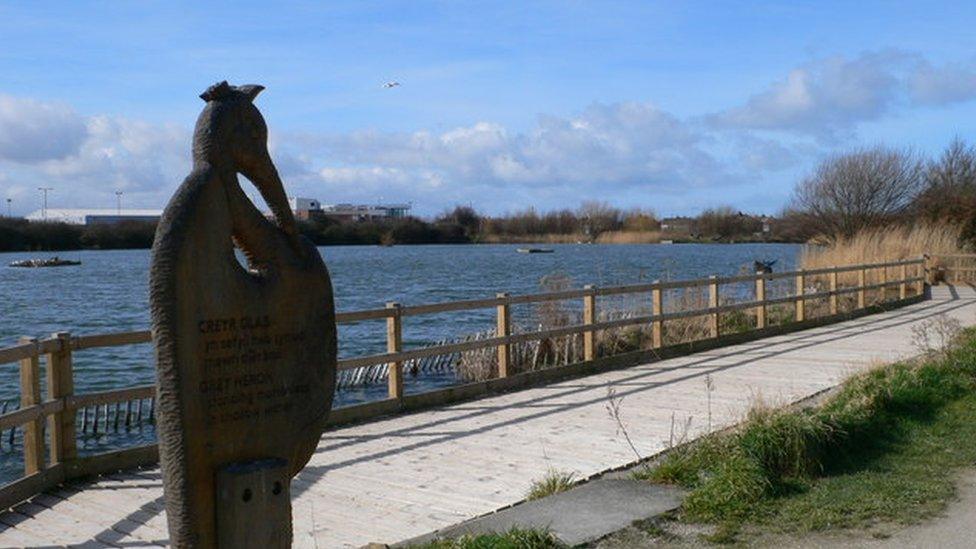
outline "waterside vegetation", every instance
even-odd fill
[[[879,147],[857,150],[825,159],[812,174],[797,185],[792,200],[783,217],[795,220],[790,226],[802,228],[798,237],[820,245],[808,248],[800,263],[804,268],[813,269],[851,262],[896,260],[925,253],[935,256],[967,252],[976,244],[976,148],[956,138],[938,158],[926,160],[913,151]]]
[[[638,478],[681,485],[691,489],[680,514],[683,521],[712,523],[720,526],[711,541],[734,541],[745,528],[791,533],[868,526],[878,523],[911,524],[939,512],[953,495],[954,470],[974,463],[976,450],[976,330],[962,333],[957,322],[938,316],[915,330],[915,342],[923,358],[877,368],[853,377],[819,405],[781,409],[758,403],[738,427],[672,450],[657,465],[637,473]]]
[[[729,206],[705,207],[697,217],[662,219],[650,209],[622,209],[600,201],[583,201],[578,208],[539,212],[534,207],[500,216],[483,215],[470,206],[457,206],[429,220],[413,217],[342,222],[323,216],[299,222],[299,230],[316,245],[367,245],[489,243],[655,243],[663,241],[684,242],[812,242],[845,250],[845,254],[874,253],[878,259],[889,260],[965,247],[976,240],[976,148],[957,138],[937,158],[925,159],[914,151],[882,147],[859,149],[826,158],[796,185],[791,202],[775,217],[746,213]],[[153,224],[129,222],[112,225],[82,226],[4,218],[0,220],[0,251],[141,248],[151,247],[154,230]],[[901,239],[904,245],[898,256],[889,255],[889,244],[879,247],[878,240],[891,243]],[[890,227],[900,227],[904,234],[886,236]],[[937,247],[929,247],[923,238],[938,237]],[[854,261],[866,260],[869,256],[857,256]]]
[[[442,539],[423,544],[411,545],[411,549],[560,549],[566,547],[549,533],[544,531],[525,529],[513,529],[504,533],[473,535],[469,535],[454,539]]]
[[[772,234],[763,234],[761,217],[739,212],[727,206],[705,210],[692,224],[695,230],[662,231],[661,223],[653,212],[637,209],[625,211],[600,202],[585,202],[576,210],[558,210],[540,214],[532,208],[502,216],[485,216],[466,206],[459,206],[431,219],[413,217],[340,222],[332,218],[321,216],[298,222],[299,231],[316,245],[390,245],[496,243],[657,243],[667,239],[678,242],[787,241]],[[112,225],[85,226],[51,222],[31,222],[21,219],[0,218],[0,251],[144,248],[151,247],[155,228],[154,224],[129,222]]]

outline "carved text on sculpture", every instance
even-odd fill
[[[204,404],[208,424],[217,425],[248,419],[268,418],[291,409],[291,398],[301,398],[311,390],[308,384],[287,385],[273,374],[289,350],[301,345],[308,338],[304,330],[276,330],[276,324],[269,315],[204,319],[198,322],[204,377],[199,384],[199,393]]]

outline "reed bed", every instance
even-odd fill
[[[596,242],[600,244],[635,244],[658,243],[661,241],[661,231],[607,231],[602,233],[596,238]]]
[[[555,244],[570,244],[582,242],[588,242],[591,238],[581,233],[547,233],[543,234],[513,235],[501,235],[491,234],[482,236],[478,242],[487,243],[497,243],[501,244],[514,243],[523,243],[530,244],[534,243]]]
[[[885,262],[918,257],[925,253],[934,256],[946,254],[957,254],[966,252],[960,241],[961,228],[946,224],[918,224],[913,226],[879,228],[863,231],[848,239],[840,239],[829,245],[819,245],[813,244],[805,248],[800,258],[800,264],[802,269],[813,269],[852,264]]]

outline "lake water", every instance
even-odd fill
[[[777,260],[776,270],[792,270],[801,247],[793,244],[682,244],[678,245],[551,245],[552,254],[518,254],[515,245],[374,246],[320,247],[333,279],[338,311],[383,307],[389,300],[409,305],[494,296],[498,291],[519,294],[540,292],[540,279],[556,273],[567,276],[575,288],[588,284],[607,286],[662,280],[698,278],[710,275],[733,275],[751,269],[753,260]],[[149,250],[60,252],[62,258],[81,260],[82,266],[34,269],[5,267],[12,261],[33,257],[50,257],[50,253],[0,253],[0,347],[13,345],[21,335],[42,337],[61,330],[79,335],[148,329],[149,322],[147,289]],[[152,349],[149,344],[81,351],[74,355],[75,389],[80,393],[153,383]],[[441,339],[485,330],[494,327],[493,309],[406,318],[404,325],[404,347],[409,348],[433,343]],[[342,357],[383,352],[385,348],[385,327],[382,321],[340,327],[339,348]],[[16,364],[0,365],[0,400],[19,401],[18,374]],[[338,391],[335,405],[351,404],[385,396],[385,386]],[[455,382],[447,376],[407,379],[406,391],[415,392]],[[85,442],[84,447],[95,450],[117,442],[103,436]],[[152,438],[151,430],[136,437]]]

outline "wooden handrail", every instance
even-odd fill
[[[64,399],[66,410],[74,410],[88,406],[130,401],[154,397],[155,393],[155,385],[144,385],[135,387],[69,396]]]
[[[12,363],[33,356],[37,354],[37,343],[24,343],[0,349],[0,363]]]
[[[976,258],[976,253],[966,254],[968,253],[958,254],[941,254],[938,253],[934,254],[928,254],[928,257],[939,258]]]
[[[425,347],[400,352],[369,355],[339,360],[338,367],[340,371],[395,362],[403,362],[433,356],[449,354],[534,340],[546,339],[622,327],[694,317],[719,314],[739,310],[755,308],[763,304],[768,305],[797,302],[798,296],[789,295],[778,298],[769,298],[762,301],[747,301],[705,308],[612,320],[530,332],[524,332],[503,337],[497,337]],[[899,285],[903,280],[895,280],[884,283],[871,284],[860,287],[841,288],[833,292],[827,291],[806,294],[801,297],[806,301],[825,298],[835,295],[843,295]],[[919,282],[925,280],[921,276],[904,280],[905,283]]]
[[[928,256],[930,269],[930,281],[933,283],[944,281],[950,283],[972,283],[976,278],[976,265],[973,264],[976,259],[976,254],[933,254]]]
[[[71,340],[71,346],[73,350],[79,350],[89,348],[119,346],[151,342],[151,332],[147,330],[142,331],[136,331],[73,337]]]
[[[61,400],[50,400],[39,404],[33,405],[0,415],[0,430],[5,430],[24,425],[33,422],[42,417],[62,411],[65,403]]]
[[[398,307],[400,317],[521,304],[571,299],[588,296],[606,296],[633,293],[651,293],[657,290],[691,288],[761,280],[772,280],[792,277],[861,271],[877,268],[923,264],[924,258],[906,260],[778,273],[767,273],[666,282],[656,281],[652,283],[513,296],[501,295],[491,298],[468,300],[412,306]],[[72,337],[70,346],[75,350],[151,342],[151,334],[148,330]],[[0,349],[0,363],[13,362],[41,354],[59,350],[61,342],[56,339],[46,339],[38,342],[18,345]],[[755,307],[760,304],[751,302],[729,306],[647,317],[647,323]],[[391,318],[393,309],[385,308],[337,313],[337,322],[344,323]],[[413,355],[403,358],[394,353],[340,360],[340,370],[386,363],[390,357],[399,360],[409,360]],[[439,351],[444,354],[490,346],[485,340],[425,348]],[[919,276],[851,290],[841,289],[836,295],[869,290],[892,285],[923,281]],[[557,337],[548,331],[530,333],[542,338]],[[784,298],[780,300],[765,299],[766,304],[785,303],[794,299]],[[611,328],[596,322],[594,330]],[[816,298],[823,293],[806,295],[803,299]],[[426,357],[439,353],[431,351]],[[494,344],[504,344],[501,340]],[[518,334],[522,337],[531,334]]]
[[[767,306],[793,303],[797,321],[805,320],[805,302],[829,298],[831,314],[837,314],[837,297],[857,293],[858,307],[866,307],[866,292],[897,286],[899,300],[905,300],[909,286],[920,297],[925,280],[925,258],[775,273],[766,273],[647,283],[601,288],[597,287],[515,296],[499,292],[495,297],[409,306],[389,304],[386,308],[341,312],[335,316],[340,324],[386,319],[388,352],[338,360],[339,371],[382,364],[391,365],[388,391],[392,400],[404,399],[401,368],[405,361],[495,347],[499,367],[498,378],[513,376],[512,346],[518,343],[583,334],[585,362],[597,359],[599,354],[596,334],[602,331],[644,324],[652,330],[651,347],[662,348],[665,322],[686,318],[707,316],[711,338],[721,336],[721,315],[734,311],[756,309],[756,328],[768,327]],[[27,337],[20,344],[0,349],[0,363],[20,362],[23,408],[0,415],[0,430],[23,428],[25,433],[25,477],[0,488],[0,503],[18,499],[75,475],[122,463],[146,461],[156,456],[154,447],[133,448],[81,459],[76,456],[74,424],[76,410],[112,404],[139,401],[154,397],[153,384],[84,394],[72,394],[72,351],[152,342],[150,330],[78,336],[62,333],[36,340]],[[402,349],[402,322],[405,317],[484,308],[496,309],[496,336],[413,349]],[[512,333],[511,305],[582,299],[583,320],[581,324],[528,332]],[[652,314],[598,321],[598,297],[643,293],[651,299]],[[708,307],[664,312],[663,302],[664,290],[708,287]],[[719,301],[721,284],[753,283],[755,299],[724,304]],[[795,277],[794,294],[773,298],[767,297],[767,281]],[[45,358],[49,380],[47,401],[39,401],[39,368],[41,356]],[[829,273],[829,290],[806,293],[805,282]],[[859,282],[856,286],[839,287],[837,273],[857,273]],[[52,437],[50,463],[45,464],[42,425],[48,420],[47,437]],[[867,284],[866,272],[884,268],[877,283]],[[899,267],[897,280],[890,280],[886,269]],[[881,291],[880,302],[886,301],[888,292]],[[909,276],[908,267],[917,267]]]
[[[571,290],[533,294],[497,296],[493,298],[474,299],[400,307],[399,313],[401,317],[486,308],[495,308],[502,305],[515,305],[582,298],[587,295],[606,296],[636,293],[649,293],[655,290],[679,289],[755,281],[759,279],[772,280],[825,274],[850,272],[880,268],[923,264],[924,258],[906,260],[776,273],[759,273],[755,274],[648,283],[601,288]],[[79,336],[71,337],[71,348],[75,350],[146,343],[151,342],[151,332],[147,330]],[[41,339],[37,343],[20,344],[0,349],[0,364],[14,362],[31,356],[58,351],[62,344],[57,338]],[[389,318],[393,314],[388,307],[355,311],[337,312],[336,321],[341,324]]]

